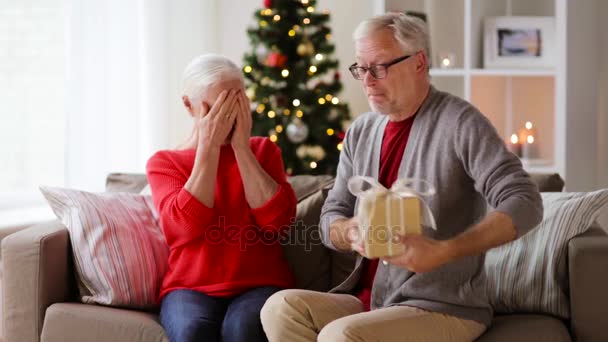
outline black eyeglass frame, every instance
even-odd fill
[[[348,68],[352,76],[357,80],[362,80],[365,74],[363,72],[362,76],[357,76],[359,73],[355,70],[361,70],[365,72],[370,72],[371,76],[375,79],[381,79],[385,78],[388,73],[388,68],[393,65],[408,59],[416,54],[415,52],[414,54],[402,56],[395,59],[386,63],[372,65],[369,67],[358,66],[356,62],[354,63]],[[377,72],[373,69],[378,67],[382,67],[381,71],[384,70],[384,75],[380,77],[377,77]]]

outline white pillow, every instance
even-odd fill
[[[128,193],[95,193],[61,188],[41,187],[41,191],[57,216],[68,229],[72,246],[81,297],[82,302],[133,308],[147,308],[157,306],[157,298],[168,261],[168,248],[163,234],[158,223],[158,218],[150,196]]]
[[[491,250],[487,252],[484,266],[488,281],[488,293],[490,301],[496,312],[503,313],[521,312],[544,313],[567,319],[569,315],[569,302],[566,252],[568,241],[574,237],[583,233],[591,226],[608,202],[608,188],[598,191],[583,193],[541,193],[544,207],[544,217],[540,225],[534,230],[515,241]]]

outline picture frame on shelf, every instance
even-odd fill
[[[549,69],[555,67],[555,19],[551,17],[486,17],[484,21],[484,68],[492,69],[499,68],[519,68],[523,69],[538,68],[545,68]]]

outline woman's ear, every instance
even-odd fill
[[[194,117],[196,113],[195,114],[194,109],[190,100],[187,95],[183,95],[182,97],[182,101],[184,105],[188,111],[190,115]]]

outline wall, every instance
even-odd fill
[[[218,19],[219,7],[219,0],[210,1],[192,0],[173,1],[168,7],[169,15],[169,31],[168,48],[171,52],[168,57],[169,66],[168,75],[168,88],[170,93],[169,102],[169,125],[170,133],[168,148],[174,147],[184,140],[191,132],[192,122],[181,101],[181,76],[184,68],[191,59],[205,52],[218,52],[218,38],[215,34],[215,27],[220,24]],[[208,14],[210,11],[214,15],[202,15],[203,13]],[[254,1],[240,1],[245,4]],[[240,4],[234,8],[239,8],[243,5]],[[206,21],[201,18],[208,18]]]
[[[598,109],[597,132],[598,137],[597,172],[597,188],[608,188],[608,93],[608,64],[604,62],[608,60],[608,35],[604,34],[598,37],[599,68],[598,95]],[[608,23],[605,19],[608,15],[608,1],[598,1],[598,7],[597,16],[599,24],[599,32],[608,32]],[[608,230],[608,208],[605,208],[602,214],[598,220],[601,226]]]

